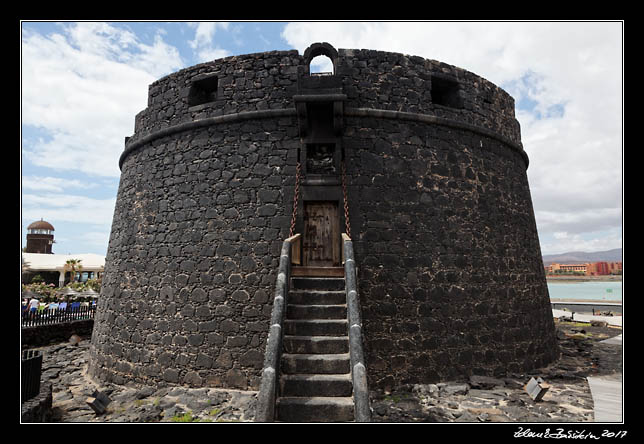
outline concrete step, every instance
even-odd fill
[[[330,354],[294,354],[282,353],[281,368],[283,374],[345,374],[350,372],[350,357],[349,353]]]
[[[296,290],[300,289],[319,290],[334,290],[336,291],[345,289],[345,282],[344,278],[333,278],[313,277],[315,278],[307,277],[291,277],[291,288]]]
[[[289,292],[288,299],[288,303],[291,304],[304,305],[308,304],[319,305],[333,305],[346,304],[346,294],[344,290],[324,291],[326,290],[292,290]]]
[[[303,336],[342,336],[348,334],[348,321],[345,319],[325,319],[321,320],[317,319],[284,319],[284,332],[286,335]]]
[[[283,340],[283,349],[284,353],[326,354],[345,353],[349,353],[349,343],[348,336],[302,336],[284,335]]]
[[[317,319],[321,320],[326,319],[347,319],[347,305],[303,305],[287,304],[286,319]]]
[[[293,266],[291,269],[291,276],[316,277],[344,277],[344,266],[332,267],[326,267],[304,266]]]
[[[278,421],[285,422],[339,422],[354,421],[354,403],[352,397],[286,397],[278,399],[276,406],[277,416]]]
[[[280,392],[282,397],[294,397],[292,396],[305,397],[319,396],[328,397],[347,397],[352,395],[353,388],[351,374],[283,374],[280,378]]]

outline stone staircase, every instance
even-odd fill
[[[292,277],[284,321],[283,346],[279,384],[279,396],[276,402],[276,420],[283,422],[338,422],[354,420],[354,404],[350,362],[346,296],[344,278],[300,277]]]

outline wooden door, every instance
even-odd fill
[[[304,202],[303,261],[303,266],[328,267],[340,265],[340,241],[338,211],[338,207],[337,202],[317,201]]]

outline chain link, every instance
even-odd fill
[[[349,213],[347,193],[346,182],[346,171],[345,162],[346,161],[342,160],[342,185],[344,204],[344,209],[345,225],[346,233],[351,239],[351,230],[349,218]]]
[[[292,237],[294,235],[296,220],[298,203],[299,199],[299,191],[301,172],[301,165],[298,160],[296,168],[296,179],[294,195],[293,204],[293,209],[289,237]]]

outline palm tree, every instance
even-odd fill
[[[75,280],[75,275],[77,271],[79,272],[82,270],[81,259],[70,259],[66,261],[65,266],[65,271],[69,270],[71,275],[70,278],[70,283],[73,283]]]

